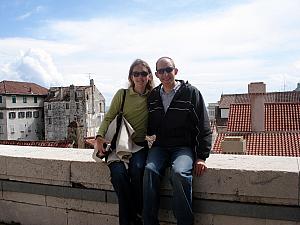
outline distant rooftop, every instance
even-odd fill
[[[0,82],[0,94],[6,94],[25,95],[47,95],[48,89],[41,86],[37,84],[28,82],[10,81],[9,81],[4,80]]]

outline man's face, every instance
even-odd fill
[[[159,61],[157,64],[157,72],[155,73],[156,75],[164,86],[174,85],[175,83],[175,75],[176,75],[178,71],[176,67],[175,69],[171,61],[172,60],[166,59],[168,58],[164,58],[160,60]]]

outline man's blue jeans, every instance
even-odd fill
[[[192,149],[189,147],[175,147],[171,148],[159,147],[154,147],[149,150],[144,175],[144,186],[143,190],[144,198],[144,225],[159,225],[158,217],[160,194],[160,185],[161,179],[167,167],[171,168],[170,180],[173,188],[173,192],[172,205],[175,218],[176,217],[178,225],[193,225],[192,198],[192,175],[194,158]]]
[[[108,165],[111,173],[111,181],[115,190],[117,194],[119,206],[119,225],[128,225],[132,223],[136,220],[137,215],[142,215],[142,210],[143,202],[142,197],[143,189],[143,176],[147,155],[148,149],[145,148],[133,154],[131,158],[127,170],[123,162],[114,162]]]

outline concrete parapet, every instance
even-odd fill
[[[18,222],[23,225],[36,224],[61,224],[68,225],[95,224],[117,224],[118,218],[118,212],[117,199],[110,182],[109,171],[105,163],[97,163],[91,158],[93,150],[85,149],[74,149],[44,148],[21,146],[10,146],[0,145],[0,221],[7,222]],[[284,157],[271,157],[240,155],[219,155],[213,155],[207,160],[208,170],[201,178],[195,177],[193,181],[193,194],[194,200],[193,204],[195,215],[195,224],[208,225],[241,224],[270,225],[283,224],[300,225],[299,188],[299,166],[300,158]],[[175,220],[171,211],[171,190],[167,172],[162,184],[162,189],[160,219],[163,225],[175,224]]]

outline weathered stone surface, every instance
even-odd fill
[[[300,223],[295,222],[291,221],[287,221],[275,220],[266,220],[266,225],[299,225]]]
[[[298,204],[299,184],[297,158],[285,157],[272,157],[250,156],[222,155],[214,155],[207,160],[208,170],[202,177],[194,179],[193,188],[194,186],[194,196],[213,199],[213,198],[236,201],[245,201],[278,204],[282,204],[293,205]]]
[[[249,218],[244,217],[240,217],[221,215],[214,215],[213,217],[213,221],[212,225],[266,225],[266,223],[265,219]]]
[[[7,160],[7,175],[13,177],[23,177],[23,182],[25,177],[30,181],[31,178],[35,179],[39,179],[53,181],[52,184],[58,184],[54,181],[60,181],[60,183],[70,183],[70,163],[63,161],[56,160],[38,159],[26,158],[9,157]]]
[[[71,165],[71,182],[83,184],[86,187],[95,188],[99,188],[109,190],[113,190],[110,180],[110,173],[108,168],[106,164],[105,163],[79,162],[72,162]]]
[[[6,175],[6,158],[1,156],[0,154],[0,177],[2,175]]]
[[[19,223],[23,225],[54,225],[52,224],[59,225],[67,225],[67,215],[66,210],[57,209],[43,206],[28,204],[14,202],[2,200],[0,200],[0,217],[3,222],[9,223],[14,222]]]
[[[99,214],[90,213],[82,212],[70,211],[68,214],[68,224],[77,225],[97,225],[101,224],[110,225],[114,225],[118,224],[118,217],[114,216]]]
[[[8,200],[14,201],[22,203],[26,203],[43,206],[46,206],[45,196],[43,195],[38,195],[26,193],[14,192],[10,192],[4,191],[3,194],[3,199]]]
[[[118,205],[116,204],[107,203],[101,202],[87,201],[75,199],[69,199],[47,196],[46,199],[46,203],[48,207],[52,207],[66,209],[70,210],[83,211],[102,214],[110,215],[114,216],[118,216]]]

